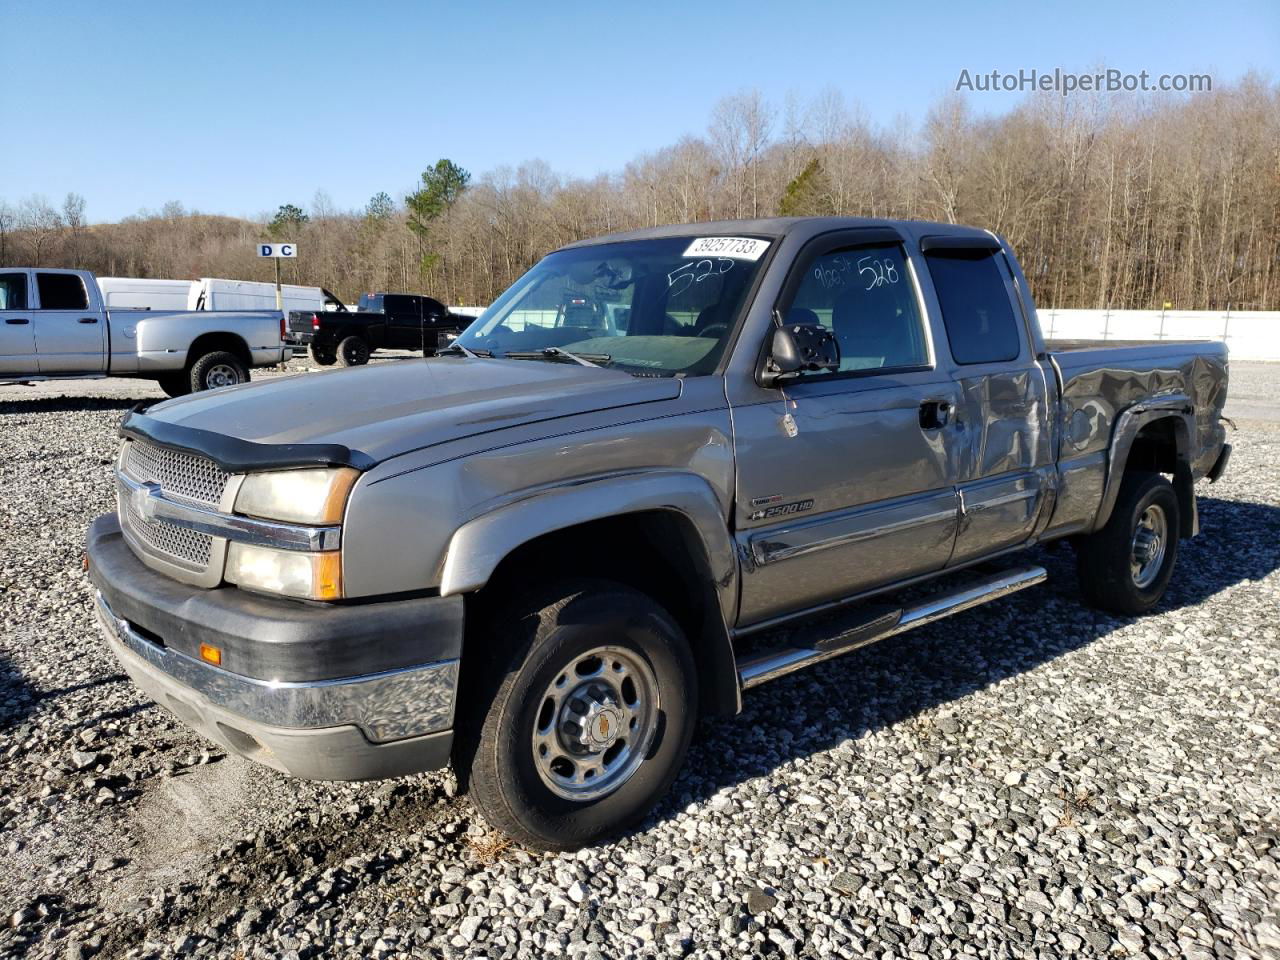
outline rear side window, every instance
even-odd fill
[[[404,316],[418,315],[417,303],[413,297],[402,295],[388,295],[383,298],[383,308],[386,313]]]
[[[47,310],[88,310],[88,297],[81,277],[72,274],[37,273],[40,308]]]
[[[0,310],[27,310],[27,280],[25,274],[15,273],[13,274],[0,274]]]
[[[998,252],[984,249],[945,249],[927,252],[926,257],[940,304],[953,358],[959,364],[976,364],[1015,360],[1021,351],[1021,341],[1012,303],[1006,288],[1004,270],[997,260]]]
[[[379,295],[368,294],[364,294],[359,297],[358,309],[362,311],[377,312],[381,312],[383,308],[383,297]]]

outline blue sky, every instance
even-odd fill
[[[1089,70],[1101,63],[1126,71],[1209,73],[1220,86],[1255,68],[1274,80],[1280,77],[1280,3],[1271,2],[1009,3],[770,2],[676,3],[294,2],[144,3],[127,0],[3,0],[0,4],[0,105],[11,129],[26,131],[0,149],[0,201],[40,193],[57,202],[70,189],[85,195],[92,220],[110,220],[173,200],[206,211],[251,216],[290,201],[304,206],[323,188],[340,208],[359,207],[380,189],[400,198],[425,166],[446,155],[475,173],[539,157],[559,171],[582,176],[620,168],[637,154],[704,131],[713,103],[726,94],[754,86],[780,106],[788,91],[805,98],[834,86],[878,124],[919,120],[932,102],[954,88],[959,71]],[[975,94],[975,109],[1000,113],[1019,102],[1020,94]]]

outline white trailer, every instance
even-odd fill
[[[201,278],[191,284],[186,308],[192,310],[276,310],[276,289],[274,283],[232,280],[216,278]],[[284,284],[281,289],[283,303],[282,308],[285,313],[295,310],[315,312],[336,309],[340,301],[323,288]]]
[[[105,307],[112,308],[155,310],[187,310],[193,281],[188,280],[112,277],[98,277],[98,283]]]

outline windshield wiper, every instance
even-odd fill
[[[454,352],[460,355],[471,358],[492,358],[492,351],[482,348],[474,350],[466,347],[461,344],[455,342],[448,347],[437,352],[442,355]]]
[[[532,351],[510,351],[504,354],[505,358],[522,359],[544,359],[557,360],[563,358],[582,365],[592,367],[599,367],[610,362],[612,358],[610,354],[576,354],[558,347],[547,347]]]

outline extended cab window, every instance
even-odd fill
[[[953,358],[960,364],[976,364],[1015,360],[1020,353],[1021,345],[1017,322],[1006,286],[1004,269],[997,259],[999,252],[986,249],[941,249],[927,252],[926,257],[940,304]]]
[[[928,349],[915,292],[901,248],[896,243],[840,249],[819,256],[809,263],[785,317],[789,323],[818,323],[833,331],[840,348],[840,372],[923,367],[929,364]]]
[[[37,273],[40,308],[46,310],[88,310],[88,297],[83,282],[79,276],[72,274]]]
[[[27,280],[25,274],[18,273],[16,274],[0,274],[0,310],[27,310]]]

